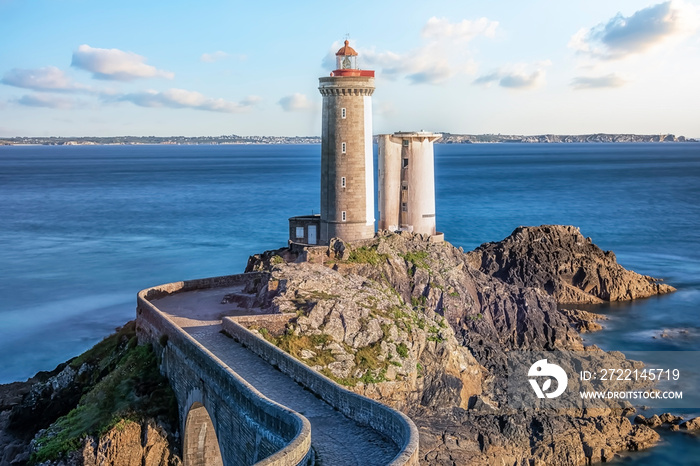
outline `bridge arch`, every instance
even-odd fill
[[[183,452],[184,466],[223,466],[223,461],[215,428],[211,418],[205,406],[198,402],[194,402],[190,407],[186,417],[183,442]]]

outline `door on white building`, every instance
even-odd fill
[[[317,226],[315,225],[309,225],[308,228],[308,243],[311,244],[317,244]]]

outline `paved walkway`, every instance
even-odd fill
[[[359,425],[345,416],[260,358],[220,332],[222,316],[251,314],[250,312],[235,308],[235,304],[220,304],[224,295],[240,290],[237,286],[180,293],[152,301],[155,306],[171,316],[173,320],[265,396],[303,415],[310,421],[312,444],[320,464],[325,466],[362,465],[385,465],[398,453],[398,446],[370,427]]]

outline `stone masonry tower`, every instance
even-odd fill
[[[332,237],[339,237],[347,242],[374,237],[374,199],[372,121],[371,96],[374,90],[374,71],[358,69],[356,61],[357,53],[346,40],[344,45],[336,54],[336,70],[332,71],[330,77],[319,77],[319,90],[323,97],[322,118],[321,180],[320,244],[327,244]]]

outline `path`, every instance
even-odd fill
[[[265,396],[305,416],[310,421],[312,445],[321,465],[383,465],[389,463],[398,452],[398,446],[370,427],[357,424],[254,354],[232,339],[220,333],[222,316],[251,314],[246,310],[237,309],[234,304],[221,305],[222,296],[230,293],[240,291],[241,287],[224,287],[178,293],[151,302],[167,314],[181,327]]]

